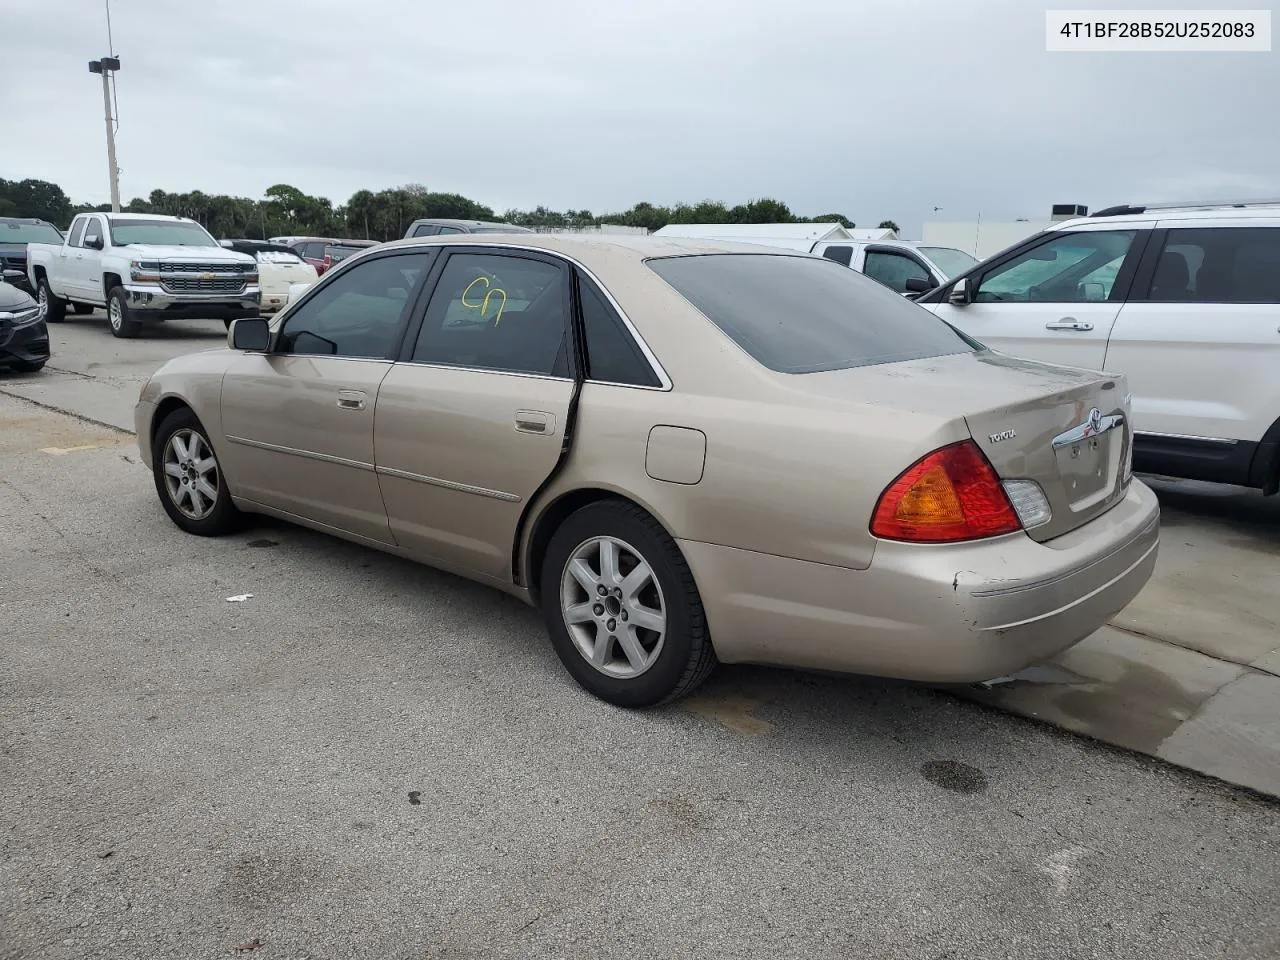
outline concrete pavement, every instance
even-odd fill
[[[1077,958],[1271,960],[1280,953],[1280,807],[1208,779],[922,688],[762,669],[721,669],[695,699],[639,714],[609,708],[581,692],[560,667],[535,611],[484,587],[297,528],[264,522],[225,540],[190,538],[168,522],[127,435],[0,396],[0,956],[4,960],[231,957],[277,958],[779,958],[921,960],[1058,960]]]
[[[988,686],[958,690],[961,695],[1280,797],[1280,596],[1274,588],[1280,573],[1280,497],[1264,498],[1255,492],[1183,481],[1148,479],[1161,498],[1163,533],[1157,574],[1139,597],[1108,626],[1050,664]],[[219,321],[181,321],[149,329],[146,337],[133,341],[112,339],[100,314],[51,326],[54,356],[44,374],[0,379],[0,392],[36,401],[93,421],[132,431],[132,407],[142,381],[168,357],[225,344],[225,329]]]

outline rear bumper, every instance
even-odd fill
[[[1084,639],[1126,606],[1152,576],[1158,550],[1159,505],[1152,491],[1135,480],[1120,504],[1084,526],[1042,545],[1021,533],[979,543],[924,546],[880,541],[869,569],[859,571],[682,540],[681,544],[701,593],[718,657],[724,662],[750,662],[883,676],[937,683],[970,682],[1006,674],[1048,658]]]
[[[40,363],[50,359],[50,344],[47,325],[42,319],[17,327],[0,324],[0,365],[6,365],[14,361],[21,363]]]
[[[125,284],[124,289],[127,294],[130,311],[140,319],[201,318],[230,320],[260,315],[260,288],[253,285],[236,294],[214,293],[168,293],[160,285],[137,284]]]

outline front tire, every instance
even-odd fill
[[[41,318],[48,323],[56,323],[64,320],[67,303],[54,294],[45,276],[40,276],[37,292],[37,300]]]
[[[130,309],[128,305],[126,293],[122,287],[116,286],[109,292],[107,304],[108,320],[111,331],[114,336],[121,338],[136,338],[139,334],[141,327],[140,321],[132,318]]]
[[[12,370],[19,373],[36,373],[43,369],[47,361],[43,360],[34,362],[28,361],[14,360],[9,364]]]
[[[570,516],[553,535],[544,558],[541,579],[541,602],[553,645],[568,672],[594,696],[618,706],[636,708],[671,702],[692,692],[717,665],[703,608],[691,571],[674,541],[650,515],[632,503],[603,501],[586,505]]]
[[[152,461],[154,482],[163,506],[172,521],[186,532],[201,536],[222,536],[235,530],[242,516],[232,502],[226,483],[206,431],[192,410],[184,407],[168,414],[157,429],[152,445]]]

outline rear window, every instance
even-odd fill
[[[652,259],[648,265],[758,362],[775,371],[796,374],[843,369],[969,352],[975,347],[927,310],[850,269],[824,258],[744,254],[718,254]]]

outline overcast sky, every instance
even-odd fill
[[[634,204],[775,196],[799,214],[843,213],[864,226],[892,217],[915,238],[924,219],[1044,217],[1051,204],[1280,195],[1280,54],[1046,54],[1044,8],[1073,6],[1017,0],[465,0],[110,0],[115,50],[120,57],[118,149],[123,200],[160,188],[256,196],[281,181],[341,203],[353,192],[414,182],[504,208],[538,205],[606,212]],[[86,62],[108,53],[103,0],[0,0],[0,55],[7,91],[0,177],[57,181],[76,202],[106,202],[108,195],[101,86]],[[1196,2],[1198,8],[1266,7],[1276,2]],[[1095,9],[1141,5],[1093,2]]]

